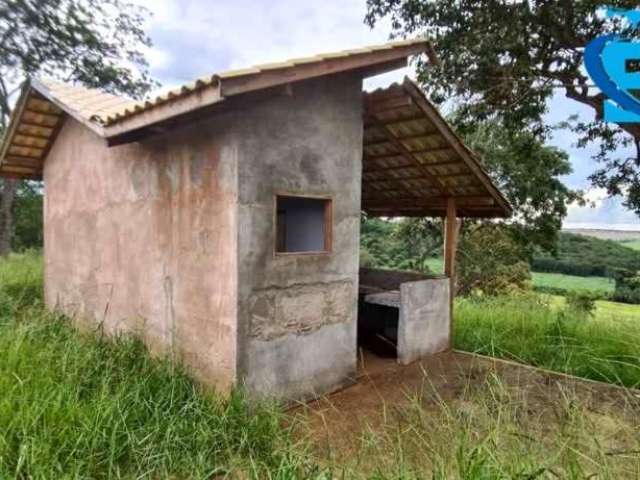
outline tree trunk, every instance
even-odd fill
[[[10,252],[13,233],[13,217],[12,210],[14,201],[18,188],[19,180],[15,179],[2,179],[2,187],[0,190],[0,256],[5,256]]]

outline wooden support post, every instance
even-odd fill
[[[449,303],[450,301],[450,331],[449,336],[450,346],[452,346],[453,324],[453,302],[455,295],[455,264],[457,244],[458,226],[456,208],[456,202],[452,196],[447,199],[447,210],[445,222],[444,257],[444,273],[449,278],[450,294]]]

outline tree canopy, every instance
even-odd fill
[[[532,247],[536,246],[548,251],[553,251],[557,244],[557,233],[561,228],[563,219],[567,213],[567,204],[576,201],[581,201],[580,193],[569,189],[563,182],[561,177],[573,172],[568,156],[564,151],[545,145],[530,131],[522,130],[517,132],[506,129],[495,121],[485,121],[460,129],[468,145],[480,155],[489,173],[505,195],[514,209],[514,215],[511,221],[511,228],[517,240],[525,247]]]
[[[25,79],[37,75],[79,83],[89,87],[97,87],[113,93],[121,93],[138,99],[154,85],[147,73],[148,66],[143,53],[150,41],[142,28],[147,10],[119,0],[0,0],[0,134],[6,129],[11,111],[11,100]],[[25,188],[20,188],[17,180],[0,180],[0,256],[8,251],[13,231],[12,215],[14,199],[19,192],[30,192]]]
[[[587,121],[570,120],[569,124],[580,136],[579,144],[583,146],[595,142],[600,149],[594,158],[597,166],[590,178],[594,185],[604,187],[613,195],[624,195],[626,205],[640,214],[640,126],[633,124],[615,125],[602,122],[604,95],[594,89],[582,66],[584,45],[599,35],[625,28],[619,21],[606,21],[596,14],[602,2],[598,0],[563,0],[559,1],[513,0],[367,0],[368,9],[366,21],[372,27],[382,18],[390,18],[396,36],[424,34],[433,41],[440,60],[439,67],[418,62],[419,80],[435,102],[451,100],[460,106],[461,121],[472,122],[491,120],[499,122],[506,129],[516,132],[524,130],[543,140],[550,132],[550,126],[544,124],[544,117],[550,98],[558,91],[593,110],[594,117]],[[637,0],[612,0],[606,5],[625,9],[638,8]],[[620,155],[618,147],[635,145],[635,153],[629,156]],[[626,31],[625,35],[638,38],[639,31]]]

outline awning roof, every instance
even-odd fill
[[[462,217],[507,217],[511,215],[511,207],[493,183],[474,154],[468,149],[418,87],[408,78],[401,84],[395,84],[387,88],[364,94],[364,128],[362,209],[371,216],[442,216],[446,213],[447,198],[455,198],[458,215]]]

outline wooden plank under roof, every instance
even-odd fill
[[[64,121],[65,115],[61,109],[28,85],[23,89],[14,109],[8,130],[0,152],[0,177],[41,180],[44,160],[53,144],[56,136]]]
[[[404,82],[363,95],[364,109],[363,171],[362,188],[362,210],[372,216],[445,216],[451,199],[455,200],[459,217],[507,217],[511,215],[511,207],[493,183],[477,159],[413,82],[406,77]]]

